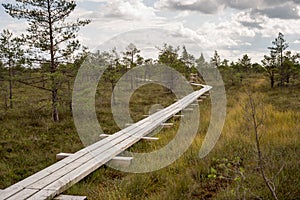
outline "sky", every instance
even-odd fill
[[[166,43],[176,46],[186,45],[188,51],[198,57],[202,52],[208,61],[212,56],[216,49],[222,58],[235,62],[245,54],[247,54],[251,57],[253,62],[259,62],[263,59],[263,55],[269,54],[268,47],[272,46],[272,41],[277,37],[279,32],[283,33],[289,45],[289,50],[293,52],[300,50],[300,0],[195,0],[76,0],[77,6],[69,19],[92,19],[91,23],[80,30],[78,37],[81,43],[93,50],[99,49],[104,50],[108,50],[116,47],[118,51],[123,51],[128,44],[133,43],[142,51],[141,54],[146,57],[155,57],[159,47]],[[0,29],[9,29],[17,34],[25,32],[27,26],[26,21],[11,18],[1,6],[0,11]],[[0,3],[13,2],[12,0],[0,0]]]

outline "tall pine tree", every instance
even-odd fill
[[[50,75],[52,83],[51,91],[52,95],[52,115],[54,122],[59,121],[57,106],[58,102],[58,94],[59,82],[57,78],[59,71],[59,66],[62,64],[70,63],[74,61],[74,55],[75,51],[80,49],[79,41],[76,38],[80,27],[87,25],[91,20],[80,20],[78,19],[74,22],[68,22],[67,18],[74,10],[77,4],[73,1],[61,0],[16,0],[17,4],[2,4],[6,12],[14,18],[27,20],[29,25],[28,30],[28,35],[26,36],[26,40],[32,51],[32,55],[34,56],[34,60],[44,64],[48,63],[49,67],[48,71]]]
[[[270,49],[271,53],[272,54],[276,55],[279,63],[278,64],[278,71],[280,75],[280,85],[283,85],[285,80],[285,75],[286,77],[284,70],[284,64],[283,66],[284,60],[284,52],[289,46],[285,39],[284,40],[284,35],[281,33],[279,33],[277,38],[272,42],[273,46],[267,48]]]
[[[8,77],[9,89],[9,100],[10,106],[9,106],[12,110],[13,106],[13,84],[14,68],[24,62],[24,51],[21,47],[23,43],[23,40],[17,37],[14,37],[12,33],[8,30],[3,30],[3,31],[0,35],[0,58],[1,62],[4,67],[8,68],[8,73],[9,79]]]

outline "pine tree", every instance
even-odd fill
[[[68,17],[74,10],[77,4],[73,1],[61,0],[16,0],[17,4],[2,4],[6,12],[14,18],[21,19],[27,19],[29,26],[27,30],[28,34],[26,37],[26,41],[31,48],[32,57],[33,60],[43,64],[48,63],[49,65],[49,71],[52,83],[51,94],[52,92],[52,115],[54,122],[59,121],[57,106],[58,102],[58,92],[59,82],[57,79],[59,66],[74,61],[74,52],[80,49],[80,45],[78,40],[76,40],[77,33],[81,27],[90,23],[90,20],[78,20],[74,22],[67,22]]]
[[[219,68],[221,64],[221,60],[219,55],[217,51],[216,52],[215,50],[214,55],[211,59],[211,65],[216,68]]]
[[[265,54],[264,59],[263,61],[262,59],[262,61],[264,68],[267,72],[270,80],[271,88],[274,88],[275,80],[275,75],[277,71],[276,55],[273,53],[271,53],[271,56],[266,56]]]
[[[2,65],[8,68],[8,72],[9,80],[8,78],[9,86],[9,100],[10,104],[9,106],[12,110],[13,106],[13,84],[14,68],[24,62],[24,52],[21,48],[22,44],[23,44],[23,40],[17,37],[14,37],[12,33],[8,30],[3,30],[3,31],[0,36],[0,58]]]
[[[278,67],[278,71],[280,75],[280,84],[283,85],[285,80],[284,66],[283,67],[284,59],[284,52],[289,46],[285,39],[284,40],[284,35],[281,33],[279,33],[277,38],[272,42],[273,46],[274,47],[272,47],[267,48],[271,50],[271,54],[275,54],[277,57],[279,62]]]

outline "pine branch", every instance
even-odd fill
[[[52,92],[52,90],[47,88],[42,87],[33,85],[30,83],[29,83],[19,80],[16,81],[25,85],[29,86],[43,90]]]

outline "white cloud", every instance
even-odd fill
[[[225,20],[219,23],[211,22],[207,22],[205,23],[197,30],[198,34],[202,34],[209,42],[210,40],[211,47],[220,48],[224,48],[224,47],[228,48],[241,45],[242,47],[244,44],[241,40],[241,38],[243,38],[247,37],[251,38],[255,37],[256,34],[254,30],[248,28],[242,25],[237,21],[233,18],[230,20]]]
[[[300,39],[296,40],[292,43],[295,44],[300,44]]]
[[[122,0],[116,0],[112,1],[107,1],[105,5],[102,8],[104,9],[102,10],[104,17],[123,19],[130,20],[152,19],[156,17],[155,11],[153,7],[149,7],[145,5],[142,1],[143,0],[128,0],[130,1]]]

